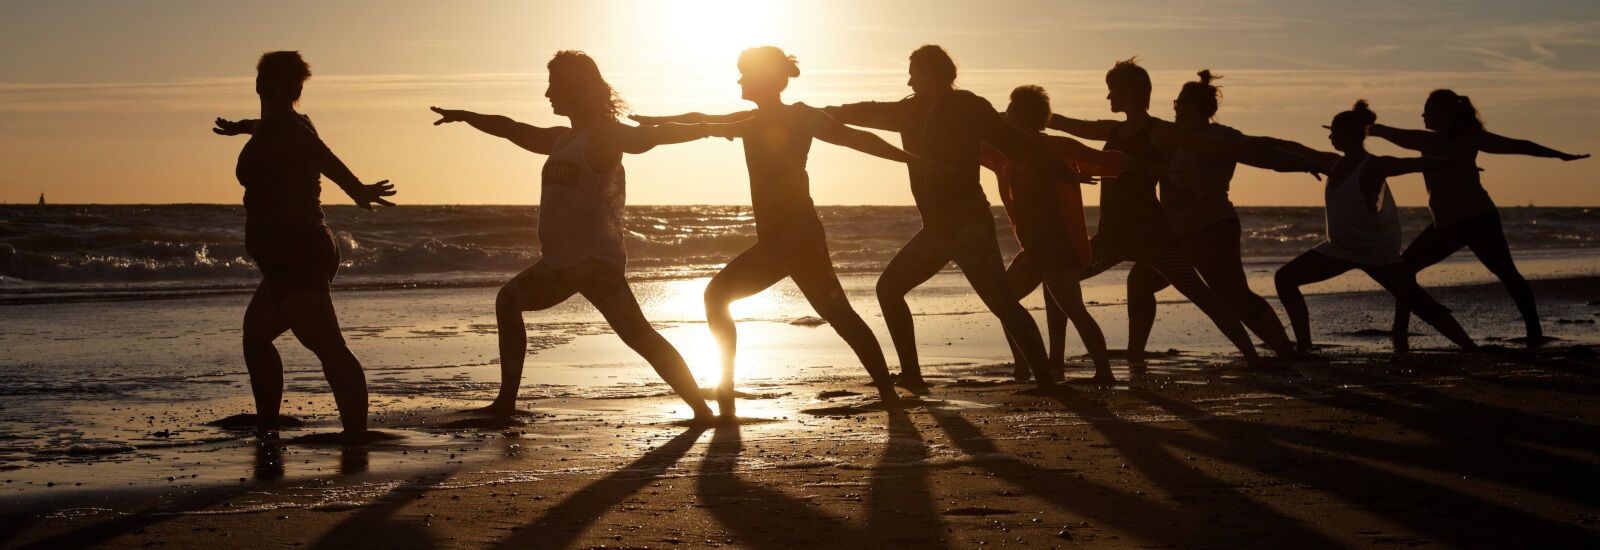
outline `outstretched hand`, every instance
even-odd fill
[[[357,206],[369,210],[373,210],[375,205],[380,205],[392,207],[396,205],[382,197],[395,196],[394,186],[387,179],[373,184],[365,184],[357,186],[349,193]]]
[[[1566,161],[1570,161],[1588,158],[1592,155],[1588,154],[1576,155],[1567,154],[1563,154],[1557,158],[1561,160]]]
[[[434,112],[438,114],[441,118],[433,123],[435,126],[446,123],[464,121],[471,111],[442,109],[435,106],[429,108]]]
[[[212,131],[217,134],[227,136],[233,136],[246,133],[251,133],[254,128],[254,121],[243,120],[235,121],[230,121],[221,117],[217,117],[214,122],[215,126]]]

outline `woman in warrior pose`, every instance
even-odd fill
[[[1427,170],[1423,174],[1433,221],[1401,254],[1413,274],[1441,261],[1462,248],[1469,247],[1484,266],[1499,278],[1513,298],[1525,322],[1527,346],[1537,346],[1544,340],[1532,290],[1517,269],[1510,253],[1497,208],[1482,185],[1478,171],[1474,169]],[[1426,130],[1406,130],[1375,124],[1369,130],[1370,135],[1382,138],[1404,148],[1417,151],[1426,156],[1457,160],[1464,166],[1475,164],[1477,153],[1517,154],[1571,161],[1590,156],[1567,154],[1529,141],[1503,137],[1486,130],[1469,98],[1446,89],[1432,91],[1426,101],[1422,116]],[[1411,311],[1397,302],[1392,335],[1398,352],[1408,349],[1408,328]]]
[[[1069,318],[1075,325],[1095,365],[1097,376],[1111,377],[1109,359],[1102,330],[1084,306],[1078,274],[1091,258],[1079,182],[1061,179],[1056,175],[1012,164],[1002,153],[986,145],[981,156],[982,165],[995,172],[1000,194],[1021,248],[1007,269],[1008,281],[1018,299],[1024,298],[1043,282],[1050,341],[1049,361],[1053,372],[1059,371],[1063,363],[1065,326]],[[1030,134],[1054,154],[1070,164],[1079,176],[1114,176],[1122,170],[1126,159],[1120,152],[1095,150],[1070,138],[1043,133],[1051,115],[1048,95],[1042,87],[1026,85],[1013,89],[1005,115],[1008,120]],[[1016,366],[1013,377],[1025,381],[1029,373],[1019,347],[1011,345]]]
[[[1041,387],[1053,385],[1041,336],[1032,317],[1016,300],[1007,281],[993,217],[979,183],[980,144],[987,143],[1033,169],[1070,175],[1069,165],[1049,153],[1040,143],[1003,119],[986,99],[955,87],[956,64],[939,46],[923,45],[910,55],[908,86],[914,90],[911,96],[896,102],[861,102],[822,109],[839,122],[900,133],[906,151],[950,166],[948,170],[932,170],[914,165],[909,167],[911,190],[924,227],[895,255],[880,278],[875,288],[903,370],[897,383],[919,394],[928,391],[918,362],[912,316],[905,295],[953,261],[959,267],[984,303],[1000,320],[1009,338],[1021,348],[1023,357]]]
[[[1093,260],[1082,276],[1091,277],[1127,260],[1138,262],[1128,277],[1130,326],[1137,311],[1153,311],[1153,306],[1137,302],[1142,299],[1154,299],[1151,294],[1132,291],[1153,285],[1144,278],[1163,278],[1201,309],[1236,347],[1250,365],[1258,363],[1260,359],[1240,321],[1225,301],[1202,281],[1178,245],[1156,194],[1157,176],[1127,171],[1115,178],[1102,181],[1099,228],[1091,241]],[[1119,62],[1105,75],[1111,111],[1124,113],[1125,121],[1108,120],[1086,121],[1053,114],[1050,127],[1084,139],[1107,141],[1105,149],[1119,151],[1135,159],[1159,166],[1179,148],[1215,156],[1237,156],[1281,143],[1265,137],[1242,140],[1202,136],[1181,126],[1148,115],[1151,86],[1148,73],[1132,59]],[[1129,365],[1137,371],[1143,367],[1143,358],[1135,354],[1143,348],[1143,342],[1129,342]],[[1253,322],[1257,333],[1270,333],[1271,328]],[[1292,353],[1293,349],[1274,349],[1280,355]],[[1096,379],[1108,383],[1110,378],[1097,375]],[[1130,329],[1130,340],[1138,334]]]
[[[1316,175],[1318,170],[1305,156],[1276,146],[1233,157],[1217,157],[1182,149],[1172,152],[1160,189],[1160,202],[1175,233],[1178,244],[1204,280],[1258,336],[1276,350],[1291,348],[1284,328],[1272,306],[1249,288],[1240,250],[1241,222],[1229,198],[1229,185],[1238,163],[1279,172],[1308,172]],[[1202,136],[1236,139],[1246,138],[1245,134],[1214,121],[1220,95],[1209,70],[1201,70],[1198,80],[1185,83],[1174,103],[1175,123]],[[1130,274],[1129,355],[1141,355],[1155,318],[1156,302],[1154,294],[1168,286],[1168,282],[1141,264]]]
[[[218,118],[214,131],[222,135],[252,134],[239,156],[235,175],[245,189],[246,249],[264,276],[246,311],[243,330],[243,348],[257,411],[257,422],[266,427],[278,424],[283,387],[283,364],[272,340],[288,330],[319,358],[333,393],[347,441],[358,442],[366,436],[368,403],[363,368],[344,342],[331,299],[331,284],[339,265],[339,252],[320,205],[320,176],[326,175],[361,207],[371,210],[374,205],[394,206],[385,197],[396,194],[388,180],[364,185],[319,138],[309,119],[295,111],[305,81],[310,77],[309,65],[295,51],[275,51],[262,55],[257,66],[256,90],[261,102],[261,118],[235,122]]]
[[[1363,148],[1368,128],[1377,118],[1362,99],[1350,110],[1336,114],[1330,127],[1329,142],[1342,154],[1308,151],[1309,158],[1328,173],[1325,189],[1327,240],[1289,262],[1275,273],[1275,281],[1279,297],[1291,320],[1299,350],[1309,353],[1313,348],[1306,302],[1298,287],[1328,279],[1353,269],[1360,269],[1390,292],[1403,307],[1415,312],[1452,342],[1469,351],[1477,347],[1449,311],[1423,291],[1400,255],[1400,224],[1397,208],[1385,179],[1413,172],[1477,169],[1461,159],[1374,157]]]
[[[543,258],[503,286],[495,302],[501,360],[502,383],[499,394],[485,412],[513,415],[526,352],[526,331],[521,312],[548,309],[579,293],[591,302],[628,346],[639,353],[692,409],[695,422],[708,422],[714,418],[681,354],[645,320],[623,274],[626,256],[622,223],[626,180],[621,155],[643,153],[658,145],[676,143],[707,137],[706,128],[674,125],[643,128],[624,125],[616,119],[624,105],[589,56],[579,51],[560,51],[548,62],[549,86],[545,94],[555,114],[569,118],[572,127],[536,127],[501,116],[432,107],[441,118],[433,124],[464,122],[479,130],[548,157],[543,169],[538,230]]]
[[[893,146],[870,132],[849,128],[805,103],[784,104],[780,98],[790,79],[800,76],[796,59],[773,45],[743,50],[738,61],[742,98],[756,103],[757,109],[722,115],[687,114],[663,117],[631,117],[642,124],[653,125],[667,122],[706,123],[712,135],[742,138],[750,181],[752,207],[759,241],[729,262],[709,283],[704,294],[708,321],[722,351],[722,377],[719,389],[719,409],[724,416],[734,412],[734,371],[738,334],[729,307],[732,302],[760,292],[789,276],[820,315],[849,344],[869,372],[886,406],[899,402],[882,351],[873,333],[850,305],[830,261],[824,229],[811,199],[806,164],[813,138],[900,162],[915,163],[920,159]]]

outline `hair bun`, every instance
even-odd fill
[[[798,67],[798,59],[793,55],[787,55],[788,69],[787,73],[789,77],[796,78],[800,76],[800,70]]]
[[[1370,125],[1376,122],[1377,116],[1370,108],[1366,99],[1358,99],[1352,107],[1352,111],[1364,125]]]
[[[1197,73],[1199,77],[1199,83],[1206,85],[1210,85],[1213,79],[1216,78],[1208,69],[1203,69]]]

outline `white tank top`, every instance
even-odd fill
[[[558,268],[576,265],[592,258],[623,269],[626,260],[622,219],[625,200],[625,172],[620,162],[610,172],[596,172],[587,160],[585,153],[587,139],[593,128],[580,131],[569,131],[565,137],[569,139],[549,156],[543,167],[538,225],[542,262]]]
[[[1325,213],[1327,240],[1316,247],[1316,251],[1332,257],[1366,265],[1387,265],[1402,262],[1400,224],[1397,208],[1387,183],[1383,183],[1379,193],[1380,206],[1375,213],[1370,210],[1361,192],[1361,177],[1372,155],[1368,155],[1344,178],[1337,180],[1330,177],[1325,187]],[[1347,156],[1338,162],[1347,161]]]

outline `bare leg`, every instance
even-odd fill
[[[367,429],[368,396],[362,366],[344,342],[331,300],[331,293],[327,287],[311,289],[286,289],[283,305],[290,327],[298,340],[318,357],[335,399],[345,433],[360,439]]]
[[[1231,307],[1217,294],[1204,284],[1181,251],[1174,246],[1155,246],[1143,255],[1140,262],[1147,263],[1157,271],[1181,293],[1199,308],[1236,347],[1244,357],[1247,363],[1256,363],[1260,359],[1249,336]]]
[[[794,267],[791,271],[791,277],[819,315],[831,325],[853,350],[871,377],[885,405],[892,407],[898,406],[899,401],[881,348],[875,335],[851,306],[829,260],[824,246],[819,255],[793,258]]]
[[[580,291],[601,313],[622,341],[645,359],[657,373],[692,410],[694,423],[705,424],[715,419],[712,411],[706,404],[697,382],[681,354],[647,322],[621,271],[606,265],[605,273],[584,277],[585,281],[574,285],[580,287]]]
[[[1096,369],[1095,380],[1103,382],[1112,382],[1114,378],[1110,369],[1110,364],[1103,333],[1098,324],[1090,315],[1083,301],[1078,272],[1074,269],[1045,274],[1047,299],[1061,311],[1077,328],[1078,333],[1093,361]]]
[[[577,291],[559,277],[555,270],[541,263],[537,263],[519,274],[501,288],[496,299],[495,307],[501,367],[501,385],[498,395],[490,405],[480,410],[491,414],[509,415],[514,413],[527,351],[526,330],[521,312],[546,309],[564,301]]]
[[[735,416],[735,393],[734,378],[737,344],[737,330],[729,308],[732,302],[745,298],[768,288],[787,275],[781,260],[782,252],[769,243],[758,243],[732,260],[712,278],[705,291],[704,296],[708,325],[719,345],[722,361],[721,378],[718,389],[719,413],[728,419]]]
[[[1135,263],[1129,273],[1126,283],[1127,288],[1128,330],[1127,361],[1131,370],[1142,370],[1145,366],[1144,351],[1155,320],[1157,307],[1155,293],[1169,285],[1165,278],[1146,262],[1140,261]]]
[[[243,349],[256,407],[257,423],[264,426],[275,425],[279,416],[283,390],[283,366],[280,356],[273,343],[274,339],[290,328],[281,311],[282,290],[276,282],[264,280],[258,287],[245,313],[243,329]]]
[[[1020,301],[1036,289],[1042,281],[1040,271],[1034,260],[1035,254],[1025,249],[1018,253],[1006,270],[1007,281],[1013,292],[1013,296]],[[1021,350],[1007,334],[1006,339],[1013,356],[1014,362],[1013,378],[1018,381],[1028,381],[1031,375]],[[1048,308],[1051,304],[1047,295],[1045,299]]]
[[[1327,280],[1354,268],[1354,264],[1333,258],[1313,250],[1309,250],[1292,260],[1277,271],[1275,275],[1275,283],[1280,301],[1283,305],[1290,320],[1295,334],[1298,350],[1302,353],[1311,353],[1314,348],[1310,333],[1308,308],[1299,287],[1304,285]]]
[[[1418,285],[1413,274],[1404,263],[1383,266],[1363,267],[1364,271],[1393,295],[1402,304],[1409,309],[1414,311],[1443,335],[1462,348],[1468,350],[1478,349],[1476,345],[1445,307],[1437,302]]]
[[[956,249],[955,260],[979,297],[999,320],[1009,336],[1021,349],[1038,385],[1049,386],[1053,384],[1046,362],[1045,348],[1036,323],[1030,314],[1016,300],[1008,283],[992,225],[975,225],[964,229],[950,245]]]
[[[926,384],[922,377],[917,357],[914,325],[911,313],[905,299],[907,293],[933,276],[949,262],[947,244],[923,231],[918,232],[891,260],[876,284],[876,292],[882,312],[900,361],[901,373],[897,384],[917,392],[926,392]]]

